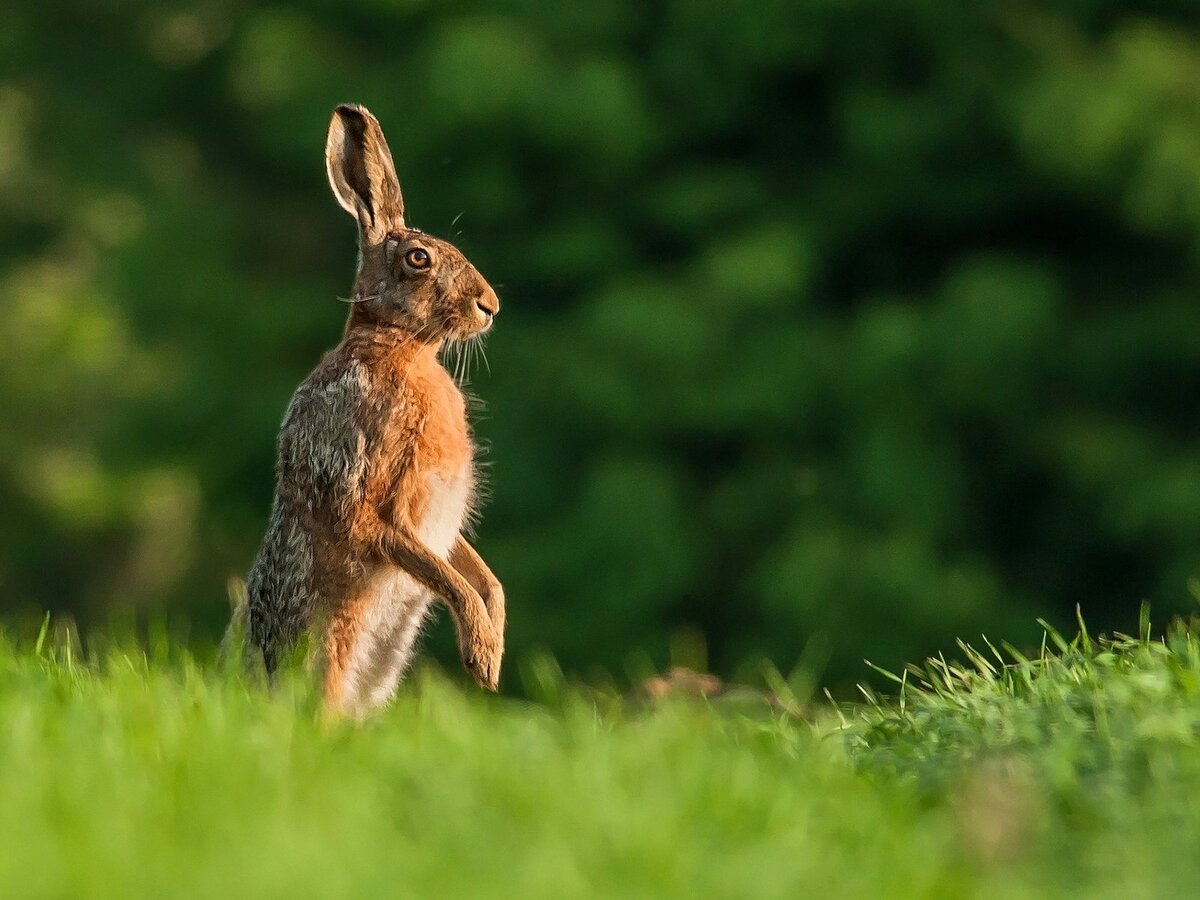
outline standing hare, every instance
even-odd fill
[[[358,221],[360,253],[350,315],[341,340],[297,389],[285,414],[278,440],[277,485],[268,529],[247,579],[245,614],[250,649],[261,654],[269,673],[304,633],[313,636],[327,710],[361,715],[388,702],[404,672],[434,596],[442,598],[453,613],[462,663],[483,688],[497,689],[503,650],[505,599],[499,582],[462,534],[476,497],[474,452],[464,396],[437,356],[444,343],[469,339],[489,330],[500,307],[496,293],[457,248],[405,224],[403,200],[393,161],[378,121],[360,105],[341,105],[334,111],[325,148],[328,177],[337,202]]]

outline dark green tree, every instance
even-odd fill
[[[1192,2],[948,3],[925,0],[595,0],[584,5],[518,0],[447,5],[413,0],[157,3],[109,0],[11,1],[0,42],[0,603],[13,619],[47,608],[99,623],[114,607],[166,611],[215,636],[225,619],[225,582],[248,566],[268,510],[275,429],[291,389],[339,333],[353,257],[353,231],[326,191],[320,153],[329,109],[347,99],[370,105],[387,127],[414,222],[458,241],[500,290],[506,309],[472,389],[489,405],[478,431],[491,447],[493,493],[478,542],[509,589],[512,650],[544,645],[570,666],[617,666],[636,647],[661,657],[674,629],[699,628],[721,669],[763,652],[786,666],[816,637],[833,648],[831,680],[861,676],[860,657],[894,665],[983,630],[1028,638],[1036,614],[1063,621],[1079,603],[1094,626],[1131,628],[1143,596],[1164,612],[1187,605],[1187,582],[1200,571],[1200,436],[1190,408],[1200,386],[1200,31]]]

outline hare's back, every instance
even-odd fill
[[[293,395],[281,427],[279,442],[279,492],[281,497],[300,504],[320,519],[343,520],[352,514],[354,505],[361,502],[367,463],[367,431],[369,424],[370,373],[357,361],[350,359],[343,362],[336,360],[322,365],[305,380]]]

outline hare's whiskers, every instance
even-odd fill
[[[486,368],[488,374],[492,374],[492,366],[487,360],[487,335],[479,335],[479,358],[484,361],[484,368]]]
[[[457,384],[462,387],[465,377],[466,359],[462,342],[455,342],[451,345],[453,354],[453,360],[452,377]]]

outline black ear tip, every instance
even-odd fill
[[[371,115],[365,107],[356,103],[346,103],[335,106],[335,114],[340,117],[361,120],[371,119]]]
[[[359,104],[339,104],[334,111],[334,121],[340,124],[345,134],[352,135],[356,140],[361,140],[367,131],[372,120],[371,114]]]

